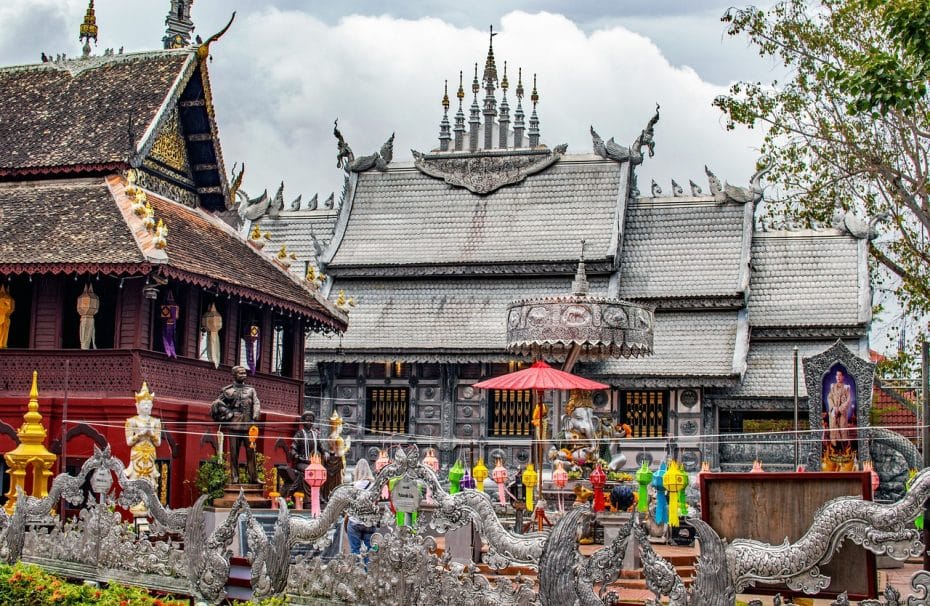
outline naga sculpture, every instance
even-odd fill
[[[348,173],[353,172],[357,173],[364,172],[373,168],[381,172],[385,172],[393,157],[393,144],[395,136],[394,132],[390,137],[381,147],[379,151],[367,156],[356,158],[350,147],[339,130],[337,118],[334,124],[334,129],[333,133],[337,140],[337,167]]]

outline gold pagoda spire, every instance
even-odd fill
[[[84,40],[83,53],[83,57],[89,57],[91,52],[90,41],[91,37],[96,44],[98,36],[98,27],[96,23],[95,15],[94,0],[89,0],[89,4],[85,14],[83,23],[80,26],[79,40]]]
[[[32,467],[32,496],[43,499],[48,493],[48,481],[52,475],[51,468],[57,459],[56,455],[48,451],[44,444],[47,434],[39,409],[37,382],[37,371],[34,370],[24,422],[18,430],[19,443],[15,449],[4,455],[10,477],[10,488],[7,494],[8,500],[5,506],[6,512],[13,513],[19,488],[25,489],[25,479],[28,466]]]

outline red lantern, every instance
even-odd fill
[[[326,481],[327,477],[327,472],[321,463],[319,454],[312,455],[310,463],[305,470],[304,479],[311,489],[311,514],[315,517],[319,517],[321,513],[320,504],[320,489]]]
[[[604,487],[606,483],[607,477],[599,463],[591,473],[588,480],[591,482],[594,492],[594,511],[599,512],[605,509]]]
[[[498,487],[499,502],[501,506],[505,505],[505,486],[508,480],[508,474],[507,469],[503,466],[500,458],[498,458],[495,467],[492,472],[491,477],[497,483]]]

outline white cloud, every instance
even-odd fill
[[[443,80],[450,79],[450,95],[454,95],[459,69],[465,70],[466,114],[471,100],[470,85],[476,60],[481,71],[487,51],[487,32],[473,28],[453,26],[435,18],[408,20],[389,17],[348,16],[331,25],[303,12],[268,9],[245,16],[213,50],[212,76],[226,162],[247,161],[246,189],[253,193],[286,180],[288,195],[326,193],[341,188],[341,174],[336,168],[332,121],[339,116],[340,128],[357,155],[374,152],[396,130],[395,160],[410,159],[409,149],[427,150],[437,146]],[[652,114],[656,101],[662,105],[662,118],[656,130],[657,154],[638,171],[644,191],[653,176],[668,190],[669,177],[686,184],[689,177],[703,183],[703,164],[709,164],[720,176],[744,184],[753,170],[760,133],[725,133],[719,112],[711,106],[712,99],[726,89],[704,82],[692,69],[671,66],[655,43],[618,25],[586,33],[563,15],[512,12],[502,17],[494,48],[499,70],[509,61],[512,105],[517,66],[523,66],[528,98],[533,72],[538,74],[542,139],[551,146],[567,141],[570,152],[590,152],[590,123],[602,134],[629,145]]]

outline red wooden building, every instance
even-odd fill
[[[0,69],[0,245],[0,285],[14,300],[5,349],[0,349],[0,453],[12,450],[25,408],[33,369],[38,370],[40,409],[49,430],[50,449],[65,457],[60,467],[77,467],[97,446],[109,443],[118,457],[129,460],[122,423],[135,413],[133,394],[145,380],[156,396],[153,414],[161,418],[165,434],[158,452],[163,498],[173,506],[188,504],[197,496],[192,484],[200,461],[214,452],[216,427],[209,419],[209,404],[230,381],[232,365],[254,365],[248,382],[257,389],[266,416],[260,450],[280,463],[285,455],[274,447],[279,437],[290,436],[302,407],[304,337],[310,332],[343,332],[348,318],[310,284],[291,275],[270,256],[246,242],[227,222],[237,218],[231,203],[236,195],[226,178],[213,111],[207,67],[208,48],[204,45],[146,53],[114,54]],[[209,360],[204,316],[214,308],[222,321],[217,359]],[[93,340],[77,308],[89,286],[97,297]],[[132,168],[144,197],[127,190],[127,173]],[[173,328],[174,357],[166,343],[166,320]],[[168,227],[166,232],[152,229],[148,219]]]

